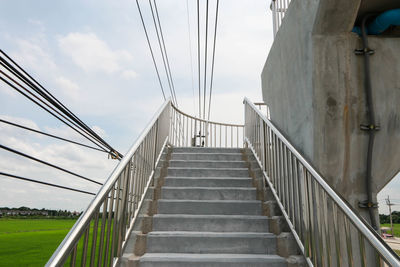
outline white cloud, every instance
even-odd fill
[[[129,80],[134,79],[138,77],[138,75],[135,71],[131,70],[126,70],[122,71],[121,75],[124,79]]]
[[[37,124],[31,120],[25,118],[10,116],[1,114],[0,116],[0,120],[1,119],[8,121],[25,126],[36,130],[40,130]],[[15,127],[13,126],[8,126],[9,128],[6,129],[11,129],[11,127]],[[4,125],[6,124],[1,124]],[[5,128],[4,130],[6,130]]]
[[[78,85],[70,80],[64,77],[60,76],[61,77],[56,78],[55,83],[60,87],[58,88],[62,89],[62,93],[68,97],[69,97],[75,100],[79,98],[80,93],[80,89]]]
[[[71,57],[72,61],[87,72],[94,71],[110,73],[113,73],[121,69],[121,62],[132,58],[128,52],[123,50],[112,50],[107,44],[107,43],[100,39],[93,33],[82,33],[77,32],[71,33],[65,36],[59,37],[58,42],[59,48],[67,55]]]
[[[18,94],[15,90],[6,84],[1,81],[0,82],[0,92],[8,96],[12,97],[16,97]]]
[[[39,72],[48,74],[49,70],[52,70],[56,68],[56,65],[53,60],[51,56],[45,51],[44,46],[43,40],[38,41],[36,40],[26,40],[18,39],[16,42],[18,49],[19,50],[11,55],[15,61],[25,68],[28,67]]]
[[[0,143],[4,145],[75,172],[89,178],[102,182],[107,178],[117,161],[107,159],[107,154],[80,147],[72,144],[56,141],[52,139],[42,139],[33,141],[31,136],[24,134],[14,128],[11,128],[6,131],[0,131]],[[84,210],[93,196],[87,196],[83,194],[26,182],[14,180],[0,176],[0,195],[4,196],[2,201],[2,205],[13,207],[22,206],[54,208],[77,210]],[[9,173],[29,178],[53,183],[97,193],[99,186],[70,175],[60,171],[2,150],[0,150],[0,170],[6,173]],[[31,121],[25,119],[8,117],[14,121],[18,121],[33,128],[39,127]],[[28,193],[29,197],[25,197]]]
[[[92,126],[91,129],[96,133],[102,138],[108,137],[107,136],[106,131],[100,127],[98,126]]]

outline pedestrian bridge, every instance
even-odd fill
[[[244,99],[245,125],[224,124],[200,119],[188,115],[179,110],[168,100],[162,105],[146,128],[117,166],[84,212],[49,260],[46,266],[190,266],[400,266],[399,258],[370,226],[326,183],[324,179],[257,107],[249,99]]]

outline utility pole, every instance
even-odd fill
[[[387,206],[388,204],[389,210],[390,219],[391,231],[392,236],[393,234],[393,230],[392,215],[391,206],[395,205],[390,202],[389,194],[386,200],[385,198],[386,202]]]

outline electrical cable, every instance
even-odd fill
[[[210,83],[210,92],[209,99],[208,116],[208,120],[210,120],[211,101],[212,95],[213,84],[214,72],[215,54],[216,46],[217,28],[218,20],[219,2],[219,0],[217,0],[216,5],[215,25],[214,32],[213,50],[212,61],[212,65]]]
[[[186,0],[187,19],[188,34],[189,48],[190,61],[191,73],[191,80],[193,99],[193,114],[197,113],[196,112],[196,99],[195,95],[194,76],[193,60],[192,51],[192,42],[191,37],[190,22],[189,7],[188,0]]]
[[[164,89],[161,80],[159,72],[155,59],[152,47],[151,46],[149,38],[145,24],[138,0],[136,0],[137,7],[140,15],[141,20],[146,37],[147,41],[151,54],[151,55],[156,72],[164,100],[165,102],[166,100]]]
[[[204,87],[203,94],[204,92],[203,102],[204,100],[203,107],[203,119],[205,120],[206,99],[206,95],[207,77],[207,59],[208,41],[208,16],[209,4],[209,0],[206,0],[206,15],[205,34],[205,45],[204,50],[205,48],[204,71]]]
[[[0,118],[0,122],[16,127],[30,131],[40,134],[57,139],[71,143],[78,145],[95,150],[106,153],[108,153],[108,151],[104,150],[91,146],[84,144],[71,140],[54,135],[30,128],[29,127],[18,124],[8,121],[1,119]]]
[[[58,109],[68,117],[70,122],[82,130],[87,134],[106,147],[112,151],[116,151],[112,147],[105,142],[102,138],[89,127],[84,123],[64,105],[47,90],[39,83],[33,78],[20,66],[8,56],[5,52],[0,50],[0,52],[20,70],[32,80],[30,80],[20,72],[13,66],[8,62],[1,57],[0,56],[1,63],[5,63],[7,65],[2,64],[7,70],[13,74],[46,100],[47,101]],[[50,107],[47,103],[46,106]],[[120,153],[119,156],[123,156]],[[38,85],[39,87],[35,86]],[[40,102],[44,103],[43,101]]]
[[[175,100],[175,102],[178,108],[178,105],[175,88],[172,76],[171,69],[170,65],[167,51],[164,38],[160,20],[157,6],[156,1],[157,0],[153,0],[154,2],[154,6],[157,19],[160,31],[161,39],[164,50],[166,61],[170,78],[172,87],[172,90],[174,94]]]
[[[165,57],[165,52],[162,47],[160,36],[153,8],[151,1],[152,0],[149,0],[149,3],[151,11],[153,21],[155,29],[158,42],[160,51],[161,53],[163,64],[167,79],[170,91],[171,96],[176,106],[176,98],[174,97],[174,93],[171,81],[171,77],[169,75]]]
[[[48,109],[44,106],[22,91],[14,85],[9,82],[2,77],[0,77],[0,81],[1,80],[20,93],[40,107],[59,120],[70,127],[72,129],[93,143],[101,148],[103,148],[89,138],[74,127],[69,124],[69,123],[65,121],[61,118],[53,113]],[[1,73],[1,69],[0,71]]]
[[[197,0],[197,44],[198,70],[198,84],[199,102],[199,118],[201,118],[201,71],[200,67],[201,63],[200,58],[201,58],[200,39],[200,13],[199,0]],[[201,132],[201,129],[200,130]]]
[[[63,120],[61,120],[62,122],[66,124],[70,127],[75,129],[74,127],[69,124],[70,123],[74,125],[76,126],[76,124],[68,118],[63,114],[62,114],[43,100],[41,99],[19,83],[6,74],[1,70],[0,69],[0,74],[2,74],[5,76],[15,84],[17,85],[28,93],[35,98],[44,105],[51,109],[52,110],[60,116],[69,122],[69,123],[68,123]],[[82,130],[79,126],[80,130],[77,130],[78,133],[84,137],[85,137],[90,141],[95,144],[99,147],[104,149],[101,144],[96,143],[99,141],[95,140],[92,140],[86,137],[85,134],[80,131],[81,130]],[[21,91],[16,88],[16,87],[12,86],[8,83],[10,86],[29,99],[36,104],[42,107],[44,107],[37,102],[38,101],[35,101],[30,97],[25,94]],[[59,117],[52,112],[46,108],[45,109],[45,110],[54,116],[55,116]],[[4,82],[6,80],[4,80],[0,77]],[[1,61],[0,65],[2,65]]]
[[[37,183],[53,187],[55,187],[72,191],[88,194],[93,195],[97,195],[94,193],[82,190],[72,188],[55,184],[36,180],[23,177],[6,173],[2,172],[0,172],[0,175],[12,178],[30,182]]]
[[[63,168],[37,158],[26,154],[8,147],[0,144],[0,148],[8,151],[13,153],[27,158],[32,160],[43,164],[54,168],[72,175],[90,182],[94,183],[98,185],[104,185],[101,183],[91,179],[75,173]]]
[[[3,72],[1,72],[2,74],[12,81],[38,100],[75,126],[85,133],[80,135],[87,135],[92,140],[90,141],[101,148],[105,147],[110,150],[109,154],[115,154],[115,158],[122,158],[123,155],[117,151],[104,140],[93,130],[83,122],[64,105],[30,75],[19,65],[7,55],[4,51],[0,50],[1,54],[5,56],[7,60],[0,55],[0,63],[5,69],[30,88],[37,93],[35,94],[30,91],[15,80]],[[67,124],[69,127],[74,128],[72,125]],[[3,79],[2,80],[11,85]],[[33,99],[28,97],[31,101]],[[50,114],[51,112],[46,109]],[[11,86],[15,89],[15,86]]]

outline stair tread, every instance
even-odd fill
[[[243,154],[241,153],[231,153],[217,152],[214,152],[210,153],[201,153],[203,155],[216,155],[214,154],[223,155],[236,155],[240,156]],[[200,153],[187,152],[172,152],[172,155],[179,155],[183,154],[188,155],[197,155]]]
[[[168,162],[191,162],[208,163],[215,163],[216,161],[210,160],[195,160],[191,159],[185,160],[176,159],[172,159]],[[246,161],[242,160],[224,160],[222,161],[218,161],[216,162],[219,163],[247,163]]]
[[[247,238],[275,238],[276,236],[275,234],[267,232],[263,233],[257,232],[206,232],[186,231],[153,231],[148,233],[148,236],[163,236],[163,237],[167,236],[171,236],[194,237],[206,237],[204,238],[213,237],[224,237]]]
[[[181,199],[160,199],[157,201],[162,202],[185,202],[210,203],[250,203],[259,204],[262,202],[259,200],[199,200]]]
[[[211,187],[193,186],[184,186],[180,187],[172,186],[164,186],[163,185],[162,190],[166,189],[183,190],[191,189],[210,190],[241,190],[252,191],[256,191],[256,188],[252,187]]]
[[[165,179],[185,179],[200,180],[198,179],[205,180],[213,180],[217,179],[220,180],[224,179],[229,180],[233,179],[234,180],[252,180],[252,178],[250,177],[192,177],[170,176],[166,176]]]
[[[147,260],[153,258],[153,259],[157,258],[170,259],[205,259],[203,260],[212,259],[218,259],[228,261],[235,261],[239,259],[269,259],[280,260],[284,261],[285,259],[277,255],[265,254],[266,255],[260,254],[207,254],[187,253],[145,253],[140,259]]]
[[[154,217],[165,218],[198,218],[205,219],[203,218],[212,219],[220,219],[218,218],[225,219],[246,219],[251,220],[260,219],[264,220],[269,218],[267,216],[259,215],[212,215],[184,214],[155,214]]]
[[[188,169],[193,170],[215,170],[220,171],[229,170],[233,170],[238,171],[236,170],[248,171],[248,168],[238,167],[240,168],[233,168],[229,167],[227,168],[223,168],[205,167],[168,167],[168,169],[186,170]]]

